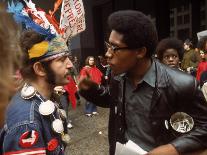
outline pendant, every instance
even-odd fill
[[[52,129],[57,133],[63,133],[64,131],[63,123],[62,120],[58,119],[55,119],[52,123]]]
[[[58,109],[59,114],[62,119],[66,119],[67,117],[66,111],[62,109]]]
[[[39,111],[41,115],[47,116],[51,114],[55,111],[55,106],[53,102],[49,100],[48,100],[44,102],[41,102],[40,106],[39,104]]]
[[[66,134],[62,133],[61,137],[62,141],[66,143],[67,144],[69,144],[71,138],[70,138],[69,134]]]

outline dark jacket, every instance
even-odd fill
[[[155,62],[156,66],[156,85],[151,102],[151,106],[150,119],[153,135],[155,140],[156,140],[157,146],[165,144],[172,144],[176,148],[179,153],[184,153],[194,151],[203,148],[207,147],[207,108],[205,99],[202,93],[199,89],[195,78],[189,75],[178,70],[175,70],[157,62]],[[125,116],[123,102],[123,87],[124,79],[122,75],[114,77],[111,81],[109,92],[100,87],[97,90],[94,88],[87,92],[83,91],[81,93],[87,100],[94,101],[95,99],[97,105],[103,107],[110,107],[109,126],[109,134],[108,132],[109,139],[110,151],[110,155],[114,155],[116,143],[116,141],[123,143],[127,142],[124,135],[126,129]],[[195,124],[194,128],[189,132],[185,134],[181,135],[175,135],[171,130],[167,129],[165,125],[165,121],[170,119],[171,116],[177,112],[184,112],[193,117]]]

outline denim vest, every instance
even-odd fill
[[[55,111],[53,116],[44,116],[39,113],[39,107],[41,100],[35,96],[27,100],[22,98],[19,91],[12,99],[8,107],[6,115],[6,119],[4,127],[1,132],[0,139],[1,154],[39,154],[60,155],[64,155],[64,145],[61,139],[61,135],[53,131],[51,125],[54,117],[59,118],[57,111]],[[38,135],[35,139],[35,143],[29,146],[22,146],[20,142],[22,135],[27,132],[32,132],[32,131]],[[64,123],[64,130],[67,130],[66,124],[66,120]]]

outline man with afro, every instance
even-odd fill
[[[108,41],[105,42],[107,49],[106,55],[108,64],[110,65],[112,73],[109,89],[94,83],[87,78],[80,81],[79,86],[80,92],[83,97],[101,107],[110,108],[108,136],[109,137],[110,155],[114,155],[116,151],[116,146],[117,142],[124,144],[133,142],[147,152],[148,155],[176,155],[190,153],[207,147],[207,108],[205,99],[194,77],[169,67],[153,59],[152,56],[155,50],[158,38],[156,29],[150,18],[138,11],[130,10],[113,12],[108,19],[108,24],[111,31]]]

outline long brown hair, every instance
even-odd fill
[[[96,66],[96,62],[95,57],[91,56],[88,56],[85,60],[85,64],[86,66],[90,66],[89,63],[89,59],[92,58],[94,59],[94,66]]]
[[[14,79],[12,78],[14,74],[14,70],[18,68],[19,67],[21,55],[18,38],[19,36],[19,32],[17,28],[18,26],[15,22],[11,14],[7,13],[5,9],[5,7],[1,2],[0,4],[0,115],[4,114],[4,109],[8,100],[13,85]]]

